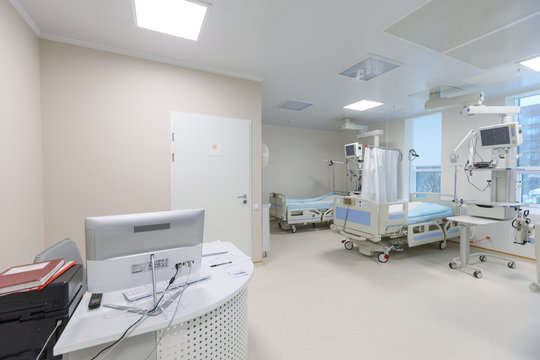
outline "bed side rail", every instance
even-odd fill
[[[404,200],[400,201],[379,203],[379,233],[384,234],[388,232],[390,228],[395,228],[403,225],[407,223],[408,207],[408,202]]]
[[[286,205],[287,198],[284,194],[272,192],[270,194],[269,201],[271,205],[270,208],[270,216],[283,220],[286,220],[286,216],[287,212]]]

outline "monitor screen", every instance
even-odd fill
[[[482,146],[495,146],[499,145],[504,146],[509,146],[511,143],[510,135],[508,126],[502,126],[500,127],[496,127],[485,129],[480,130],[480,133]]]
[[[88,289],[92,292],[108,292],[148,284],[152,281],[152,269],[150,265],[151,255],[154,259],[154,265],[157,281],[168,280],[175,274],[175,264],[193,260],[192,272],[198,271],[201,261],[204,226],[204,209],[196,209],[134,214],[92,217],[85,218],[86,253]]]
[[[355,144],[350,144],[352,145],[347,145],[345,148],[346,157],[354,156],[356,155],[355,150]]]

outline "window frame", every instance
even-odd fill
[[[519,185],[516,190],[516,198],[520,203],[523,202],[523,175],[540,175],[540,166],[516,166],[516,182],[519,182]],[[514,95],[506,98],[507,105],[520,106],[520,100],[524,98],[540,95],[540,89],[528,92]],[[532,203],[523,203],[528,207],[536,208],[540,208],[540,204]],[[513,120],[521,123],[519,115]],[[518,156],[520,154],[518,146],[517,152]]]
[[[439,112],[427,113],[405,119],[405,148],[414,148],[413,129],[415,120],[430,116],[438,115],[441,127],[441,136],[439,140],[439,144],[441,152],[441,157],[439,160],[440,164],[420,165],[416,165],[414,160],[409,166],[407,171],[409,175],[409,180],[407,186],[404,185],[404,189],[406,188],[407,194],[419,192],[417,189],[416,174],[419,172],[434,172],[439,174],[440,183],[439,184],[439,194],[442,189],[442,149],[443,143],[442,136],[443,118],[443,114],[440,110]],[[419,167],[425,168],[427,169],[416,169]],[[431,167],[433,168],[426,168]]]

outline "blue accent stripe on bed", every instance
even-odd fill
[[[287,221],[288,223],[303,222],[309,220],[315,220],[319,221],[321,219],[318,217],[311,217],[313,218],[308,218],[294,219],[290,219]]]
[[[448,230],[448,233],[451,234],[459,232],[459,228],[455,227],[456,228],[452,228]]]
[[[367,211],[363,211],[351,209],[350,208],[347,215],[347,208],[337,207],[336,210],[336,217],[337,219],[345,221],[346,217],[347,217],[347,222],[356,223],[361,225],[370,226],[371,224],[371,213]]]
[[[443,236],[443,232],[435,232],[437,233],[432,233],[428,234],[415,236],[413,237],[414,241],[417,241],[426,239],[430,238]]]
[[[397,214],[393,215],[389,215],[388,219],[391,220],[404,219],[404,214]]]

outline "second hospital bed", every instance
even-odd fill
[[[305,224],[314,224],[324,222],[331,222],[334,217],[334,201],[337,195],[346,195],[346,192],[332,192],[318,197],[308,198],[289,198],[284,194],[272,192],[269,199],[270,203],[270,215],[278,219],[280,228],[287,230],[290,229],[294,234],[296,231],[296,225]]]
[[[459,228],[445,219],[457,213],[457,207],[450,195],[444,195],[436,193],[410,193],[410,202],[403,201],[384,203],[378,203],[355,196],[336,197],[334,207],[334,223],[330,228],[348,237],[343,242],[346,249],[351,250],[357,244],[360,253],[371,256],[378,251],[378,260],[384,263],[388,261],[390,251],[402,251],[405,244],[411,247],[429,243],[439,242],[439,249],[446,249],[446,239],[459,236]]]

